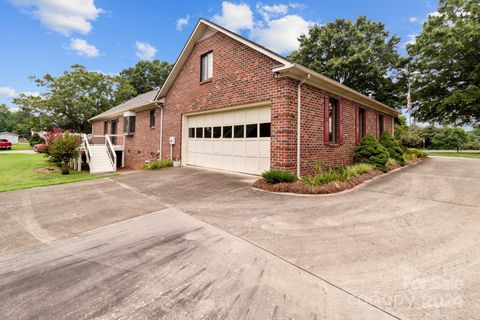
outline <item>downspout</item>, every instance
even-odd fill
[[[300,171],[301,165],[300,167],[301,149],[301,87],[309,78],[310,80],[310,74],[307,74],[307,77],[298,84],[297,91],[297,144],[297,168],[296,172],[297,178],[300,178]]]
[[[158,102],[155,102],[155,105],[159,108],[160,112],[160,123],[159,144],[159,160],[162,160],[163,158],[163,105]]]

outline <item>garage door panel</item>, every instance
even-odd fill
[[[188,164],[241,172],[255,174],[259,174],[263,171],[269,169],[270,163],[270,137],[259,137],[259,131],[257,128],[257,137],[255,137],[255,132],[249,131],[249,138],[233,138],[233,131],[231,137],[225,137],[225,133],[223,127],[232,127],[235,125],[242,125],[257,124],[259,129],[261,123],[270,123],[270,107],[253,108],[214,112],[205,114],[186,117],[186,124],[187,128],[205,128],[222,127],[222,135],[220,137],[217,130],[211,129],[212,136],[193,137],[186,138],[186,163]],[[213,132],[217,132],[216,136]]]
[[[258,146],[259,153],[258,156],[261,157],[270,159],[270,147],[271,146],[270,139],[263,139],[259,141]]]
[[[217,154],[222,154],[222,141],[218,139],[213,141],[212,142],[212,153]]]
[[[245,142],[242,138],[242,140],[236,140],[233,142],[234,146],[234,156],[244,156],[245,154]]]
[[[247,140],[245,143],[245,155],[248,157],[258,157],[259,151],[259,141],[257,140],[252,141],[247,139]]]
[[[223,140],[222,145],[222,154],[226,155],[230,155],[233,156],[233,141],[231,140]]]

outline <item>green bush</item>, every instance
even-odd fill
[[[296,176],[292,173],[279,170],[270,170],[262,172],[262,176],[267,183],[276,184],[276,183],[287,182],[293,182],[296,180]]]
[[[307,176],[302,178],[303,182],[311,186],[317,186],[315,185],[325,184],[336,181],[347,181],[351,178],[362,174],[367,173],[375,169],[375,166],[365,163],[361,163],[353,165],[345,166],[341,166],[324,170],[317,170],[316,175],[312,177]]]
[[[389,154],[390,158],[394,159],[399,164],[402,166],[405,165],[404,152],[397,140],[388,132],[386,131],[382,133],[379,143],[382,145],[386,148]]]
[[[373,135],[367,133],[362,140],[361,144],[355,151],[355,159],[360,162],[364,162],[369,163],[373,165],[377,168],[385,172],[388,172],[387,163],[389,158],[389,154],[386,148],[382,145],[375,139]]]
[[[173,164],[172,160],[163,160],[159,161],[155,161],[144,164],[143,167],[144,169],[151,170],[160,169],[173,166]]]
[[[72,134],[67,131],[59,136],[54,140],[49,143],[48,147],[47,154],[51,161],[53,162],[61,168],[63,174],[69,174],[69,163],[71,159],[76,159],[79,155],[79,148],[81,144],[81,140],[80,137]]]
[[[409,160],[413,160],[417,158],[425,158],[428,156],[427,153],[421,150],[414,148],[407,148],[405,151],[405,159]]]

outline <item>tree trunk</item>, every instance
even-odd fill
[[[61,169],[62,175],[66,175],[69,174],[69,166],[67,162],[66,164],[62,164],[61,167]]]

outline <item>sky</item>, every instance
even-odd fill
[[[298,47],[297,37],[314,24],[323,24],[339,18],[355,19],[362,14],[373,20],[383,22],[389,32],[402,38],[399,49],[405,55],[405,44],[414,40],[428,14],[435,12],[438,4],[436,0],[354,0],[246,1],[192,1],[180,0],[170,1],[134,0],[0,0],[0,102],[14,109],[12,99],[20,93],[37,94],[42,91],[29,79],[29,75],[40,77],[46,74],[59,75],[73,64],[82,64],[92,71],[115,74],[141,60],[159,59],[174,63],[199,18],[208,19],[259,43],[283,55],[287,55]]]

